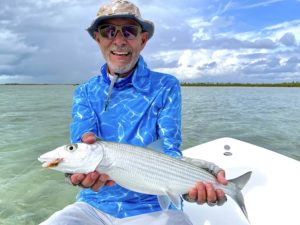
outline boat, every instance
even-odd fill
[[[218,206],[210,207],[206,204],[201,206],[194,203],[184,202],[184,210],[194,225],[248,225],[250,220],[250,225],[300,225],[300,212],[299,208],[300,198],[300,162],[296,160],[267,149],[245,142],[236,139],[224,137],[188,149],[183,152],[184,156],[194,158],[202,159],[213,162],[225,170],[227,179],[234,178],[247,172],[252,170],[252,175],[249,181],[242,190],[249,219],[248,221],[236,203],[229,197],[227,202],[222,206]]]

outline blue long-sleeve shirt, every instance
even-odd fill
[[[181,99],[180,86],[178,80],[173,76],[152,71],[148,69],[146,64],[141,56],[140,56],[135,70],[132,75],[127,77],[114,85],[107,110],[105,106],[107,98],[110,80],[107,74],[107,65],[105,64],[101,69],[101,75],[92,78],[78,87],[75,92],[73,100],[73,107],[72,111],[73,121],[71,125],[71,143],[80,142],[82,136],[87,132],[91,132],[105,140],[141,146],[146,146],[158,139],[163,139],[163,149],[166,154],[176,157],[183,155],[179,149],[181,142]],[[116,184],[111,187],[102,187],[99,192],[95,192],[90,189],[84,189],[80,191],[77,200],[86,202],[99,209],[113,216],[120,218],[142,214],[161,210],[156,196],[143,194],[130,191]]]

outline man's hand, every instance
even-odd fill
[[[111,180],[109,180],[109,176],[105,174],[99,173],[96,171],[86,174],[77,173],[70,176],[70,181],[73,185],[77,185],[82,187],[85,188],[90,188],[94,191],[98,191],[102,186],[106,185],[111,186],[115,184],[115,182]],[[82,142],[89,144],[91,144],[95,143],[97,139],[95,135],[92,133],[86,133],[82,138]]]
[[[210,206],[219,205],[219,206],[224,204],[225,203],[227,199],[223,190],[219,189],[215,189],[212,184],[208,183],[206,184],[202,182],[197,182],[197,183],[194,188],[192,188],[189,192],[187,197],[189,201],[193,201],[199,203],[197,204],[202,204],[206,203]],[[217,175],[216,177],[218,182],[226,186],[228,182],[225,177],[225,171],[221,170]]]

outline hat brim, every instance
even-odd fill
[[[90,26],[86,29],[92,38],[94,38],[94,34],[93,33],[97,31],[98,27],[101,23],[104,20],[116,18],[127,18],[135,20],[135,21],[141,25],[142,29],[143,32],[147,32],[148,34],[148,39],[149,39],[153,36],[154,32],[154,25],[151,21],[143,20],[138,18],[133,15],[128,15],[124,14],[126,15],[117,15],[105,16],[101,16],[95,19]]]

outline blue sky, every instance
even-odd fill
[[[156,25],[154,36],[148,43],[142,54],[148,65],[154,70],[172,74],[184,82],[215,82],[270,83],[300,81],[300,0],[263,0],[259,1],[247,0],[151,0],[133,0],[140,8],[143,17],[153,21]],[[80,83],[99,73],[99,69],[104,62],[98,47],[94,41],[90,38],[85,29],[92,21],[101,4],[108,1],[94,0],[0,0],[0,83]]]

